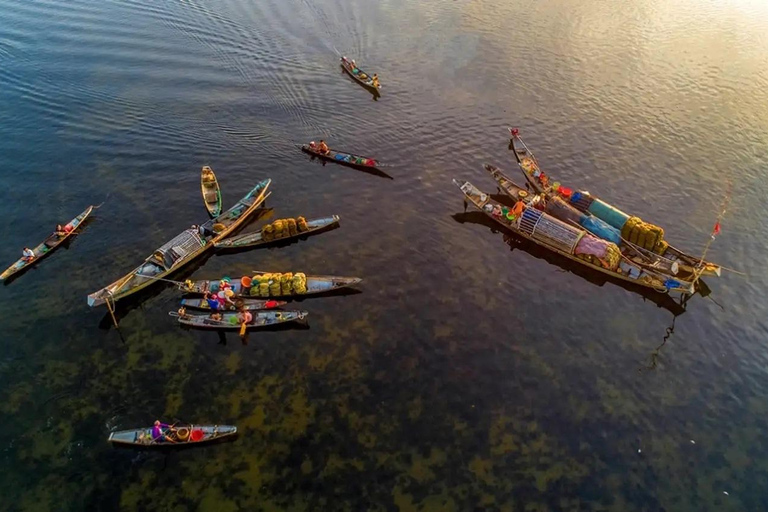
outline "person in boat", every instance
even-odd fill
[[[177,312],[180,318],[184,319],[187,318],[186,309],[184,306],[181,306]]]
[[[204,299],[206,300],[208,307],[212,310],[210,311],[215,312],[219,310],[220,305],[219,301],[215,298],[212,298],[210,293],[206,291],[204,295]]]
[[[175,442],[168,438],[167,433],[163,429],[172,430],[172,425],[162,423],[158,420],[156,420],[153,425],[151,434],[152,436],[152,440],[159,443],[168,441],[171,442]]]
[[[223,318],[223,316],[220,312],[216,311],[217,312],[213,312],[210,316],[211,320],[213,320],[217,322],[221,322]]]
[[[73,228],[71,224],[67,224],[62,227],[60,224],[57,224],[55,231],[56,236],[65,236],[72,232]]]
[[[522,214],[525,209],[525,205],[523,201],[522,200],[518,200],[515,204],[512,210],[513,216],[514,214],[515,218],[519,218]]]
[[[27,262],[31,261],[35,259],[35,255],[33,250],[27,247],[25,247],[22,252],[22,259]]]
[[[234,302],[230,299],[234,294],[231,289],[226,289],[218,292],[216,296],[219,304],[218,310],[225,310],[230,306],[234,306]]]
[[[324,140],[321,139],[317,147],[318,154],[319,153],[325,155],[327,155],[330,151],[329,147],[327,145]]]
[[[317,143],[314,141],[310,141],[309,145],[309,149],[313,151],[316,151],[317,149]]]
[[[380,86],[379,80],[377,74],[374,74],[371,81],[372,81],[372,85],[377,88],[381,87]]]
[[[241,325],[244,324],[248,324],[253,320],[253,316],[250,311],[243,309],[238,313],[238,320]]]

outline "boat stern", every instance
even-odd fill
[[[103,291],[98,291],[100,292],[95,292],[87,296],[87,302],[90,307],[96,307],[105,304],[105,300],[103,298]]]

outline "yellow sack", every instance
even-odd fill
[[[270,296],[270,292],[269,285],[268,283],[263,282],[259,284],[259,296],[265,298]]]
[[[654,249],[654,252],[660,255],[662,255],[667,251],[669,247],[669,243],[663,240],[659,241]]]
[[[289,273],[284,273],[281,278],[281,287],[282,295],[291,295],[293,290],[293,276]]]
[[[294,291],[298,294],[305,294],[307,291],[307,281],[305,273],[298,273],[294,275]]]
[[[297,228],[299,232],[305,232],[309,230],[306,220],[303,216],[300,216],[296,219],[297,223]]]
[[[635,243],[639,246],[643,248],[646,248],[646,238],[647,232],[644,228],[644,226],[640,226],[637,230],[638,234],[637,235],[637,241],[633,243]]]
[[[287,219],[288,226],[288,230],[290,235],[293,236],[297,235],[298,231],[297,223],[296,219],[290,218],[292,219]]]
[[[281,294],[281,286],[280,281],[281,280],[277,279],[272,281],[269,285],[269,293],[273,296],[280,296]]]
[[[640,218],[636,217],[630,217],[625,223],[621,230],[621,234],[622,238],[629,240],[632,232],[634,228],[641,220]]]

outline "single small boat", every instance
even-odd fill
[[[659,227],[643,222],[640,218],[628,215],[617,208],[586,192],[575,192],[555,182],[541,170],[535,156],[519,135],[519,130],[510,128],[511,144],[518,165],[529,184],[537,193],[544,193],[551,197],[558,196],[568,201],[570,205],[585,214],[594,216],[617,230],[627,243],[633,244],[650,253],[655,253],[672,262],[692,268],[700,275],[711,276],[720,276],[722,271],[720,266],[684,252],[673,246],[663,239],[664,231]]]
[[[175,312],[170,312],[169,315],[174,316],[178,318],[179,323],[196,328],[223,330],[236,330],[241,329],[241,321],[237,312],[227,312],[221,313],[221,320],[211,318],[209,314],[195,315],[186,314],[182,316]],[[252,317],[251,321],[246,324],[246,329],[253,329],[266,327],[293,322],[299,322],[303,320],[308,316],[308,312],[304,311],[255,311],[251,313]]]
[[[228,425],[176,425],[171,428],[164,429],[164,440],[155,440],[152,436],[152,427],[112,432],[108,437],[108,441],[116,444],[146,447],[173,447],[206,443],[237,435],[237,427]]]
[[[335,215],[334,216],[301,222],[294,222],[298,226],[289,231],[286,227],[285,231],[286,235],[282,236],[277,236],[280,234],[268,229],[276,227],[277,222],[281,222],[280,226],[282,231],[282,222],[294,219],[283,219],[271,223],[263,227],[260,231],[248,233],[222,240],[216,243],[215,247],[221,249],[237,249],[258,246],[295,239],[300,237],[318,233],[332,228],[338,226],[339,220],[339,216]],[[303,225],[304,231],[301,231]]]
[[[356,81],[361,85],[376,94],[380,94],[381,84],[375,85],[372,76],[364,72],[355,65],[353,65],[351,60],[346,59],[346,57],[342,57],[340,62],[343,69]]]
[[[310,145],[306,144],[301,146],[301,150],[313,156],[329,161],[361,169],[373,169],[378,170],[378,163],[373,159],[342,152],[330,149],[328,153],[326,154],[320,152],[315,148],[310,147]]]
[[[4,280],[21,271],[33,265],[38,261],[48,255],[72,235],[81,225],[93,210],[94,206],[89,206],[86,210],[70,221],[66,226],[72,226],[71,231],[60,236],[56,234],[52,234],[36,247],[32,249],[34,256],[32,259],[28,260],[21,258],[3,272],[0,276],[0,280]]]
[[[223,239],[244,223],[253,212],[265,201],[271,180],[268,179],[260,182],[243,198],[231,208],[219,216],[204,223],[196,229],[187,229],[159,248],[138,267],[120,279],[96,292],[88,295],[88,304],[92,307],[105,304],[107,300],[113,303],[139,291],[178,270],[214,246],[215,242]]]
[[[243,309],[251,311],[275,309],[287,305],[286,301],[249,299],[240,298],[234,301],[234,305],[230,305],[226,310],[235,311]],[[206,299],[202,298],[195,298],[189,297],[181,299],[181,305],[187,308],[211,311]]]
[[[581,264],[608,275],[662,292],[677,292],[685,294],[693,294],[695,290],[694,284],[673,278],[636,261],[614,244],[591,235],[586,230],[565,223],[535,208],[541,197],[531,195],[518,186],[519,191],[526,194],[516,194],[525,206],[517,216],[508,208],[492,200],[488,194],[482,192],[470,183],[453,180],[454,184],[462,191],[466,199],[481,211],[500,225],[512,232]]]
[[[203,166],[201,173],[201,189],[205,205],[210,217],[214,218],[220,215],[222,211],[222,199],[220,187],[214,172],[209,166]]]
[[[230,283],[230,288],[236,297],[244,298],[257,297],[264,299],[271,298],[300,298],[305,296],[326,293],[359,284],[363,279],[355,277],[317,276],[306,276],[306,291],[302,293],[282,293],[282,286],[279,291],[271,288],[268,296],[251,295],[253,280],[249,277]],[[193,294],[218,293],[220,280],[201,280],[196,282],[188,281],[179,287],[183,292]],[[253,274],[257,276],[269,274],[265,272],[256,272]]]

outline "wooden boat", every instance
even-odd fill
[[[237,432],[237,427],[228,425],[177,425],[172,429],[165,429],[165,435],[171,440],[161,441],[155,441],[152,437],[152,427],[112,432],[108,437],[108,441],[119,445],[127,445],[145,447],[175,447],[201,444],[235,436]]]
[[[248,299],[241,298],[236,300],[235,304],[226,309],[233,311],[243,309],[251,311],[272,309],[279,308],[287,304],[285,301]],[[189,297],[181,299],[181,305],[187,308],[211,311],[206,299],[202,298],[195,298]]]
[[[341,57],[340,63],[342,67],[355,81],[375,94],[380,94],[381,84],[377,86],[373,84],[372,76],[364,72],[358,67],[352,65],[350,60],[347,60],[346,57]]]
[[[531,187],[538,193],[544,193],[550,196],[559,194],[559,188],[555,190],[553,185],[557,185],[540,168],[536,158],[521,138],[517,129],[510,128],[511,143],[514,154],[519,167]],[[722,271],[721,267],[715,263],[704,261],[697,257],[686,253],[668,243],[659,251],[665,259],[683,266],[695,268],[700,275],[711,276],[720,276]],[[583,213],[594,215],[589,202],[597,200],[604,206],[600,209],[609,215],[623,220],[631,217],[616,208],[585,193],[578,193],[583,195],[584,199],[580,201],[571,201],[572,205]],[[608,220],[599,209],[597,217],[604,221]],[[617,224],[616,227],[620,230],[621,226]]]
[[[73,228],[70,232],[61,236],[52,234],[40,244],[32,249],[34,255],[34,259],[28,261],[22,258],[18,260],[4,271],[0,276],[0,280],[4,280],[21,271],[31,266],[52,252],[73,234],[81,225],[90,214],[94,208],[92,205],[68,223]]]
[[[216,243],[215,247],[221,249],[236,249],[266,245],[273,243],[282,242],[318,233],[332,228],[338,226],[339,220],[339,216],[335,215],[334,216],[307,221],[307,231],[300,231],[293,235],[285,236],[280,238],[264,239],[262,231],[248,233],[222,240]]]
[[[219,184],[213,170],[208,166],[203,166],[201,172],[201,189],[205,205],[210,217],[216,217],[220,215],[222,211],[222,198]]]
[[[363,169],[377,169],[377,163],[374,159],[337,151],[330,149],[327,154],[323,154],[312,148],[307,144],[301,146],[302,151],[319,158],[329,161],[352,167]]]
[[[260,182],[244,197],[231,208],[219,216],[206,222],[196,229],[187,229],[159,248],[139,266],[128,274],[102,289],[88,295],[88,304],[92,307],[103,304],[108,300],[113,303],[139,291],[178,270],[214,246],[215,243],[229,235],[246,221],[251,214],[265,201],[271,180],[268,179]]]
[[[600,240],[580,228],[566,224],[534,208],[540,197],[522,193],[518,195],[525,205],[522,215],[515,218],[503,213],[506,208],[491,199],[489,195],[482,192],[470,183],[453,180],[454,184],[460,188],[467,200],[498,224],[512,232],[581,264],[610,276],[663,292],[677,292],[692,295],[695,291],[693,283],[681,281],[655,271],[642,264],[638,264],[633,257],[622,252],[616,266],[611,268],[596,260],[588,253],[576,253],[582,245],[600,243],[605,247],[609,245],[614,247],[613,251],[620,250],[614,244]],[[521,192],[526,191],[518,187]]]
[[[170,312],[169,315],[178,317],[179,323],[196,328],[222,330],[237,330],[241,329],[241,324],[237,312],[228,312],[222,313],[222,320],[214,320],[208,314],[194,315],[186,314],[182,316],[175,312]],[[246,326],[247,330],[273,326],[280,324],[303,321],[308,316],[308,312],[304,311],[254,311],[252,314],[252,319]]]
[[[697,279],[698,270],[686,260],[679,257],[675,252],[668,250],[662,255],[643,249],[623,239],[609,240],[618,243],[623,252],[633,254],[637,262],[653,268],[655,271],[666,274],[675,279],[692,282]],[[518,199],[520,194],[527,195],[527,191],[523,190],[499,169],[494,166],[485,163],[484,167],[494,179],[501,190],[514,199]],[[583,216],[592,216],[587,212],[578,212],[577,210],[573,212]],[[600,233],[586,229],[594,235],[606,239],[606,237],[601,237]],[[552,195],[543,194],[548,200],[552,200]],[[560,221],[569,222],[564,218],[559,218]],[[558,218],[558,214],[553,215]]]
[[[261,297],[262,299],[271,298],[299,298],[311,295],[326,293],[352,286],[360,283],[362,279],[355,277],[319,276],[308,276],[306,278],[307,293],[286,295],[280,294],[270,295],[270,297]],[[189,281],[183,285],[178,286],[183,292],[193,294],[203,294],[207,292],[215,293],[219,291],[218,287],[220,280],[202,280],[194,282]],[[235,297],[246,298],[250,298],[250,288],[244,288],[241,282],[231,282],[231,287]],[[267,274],[264,272],[254,272],[254,275]]]

